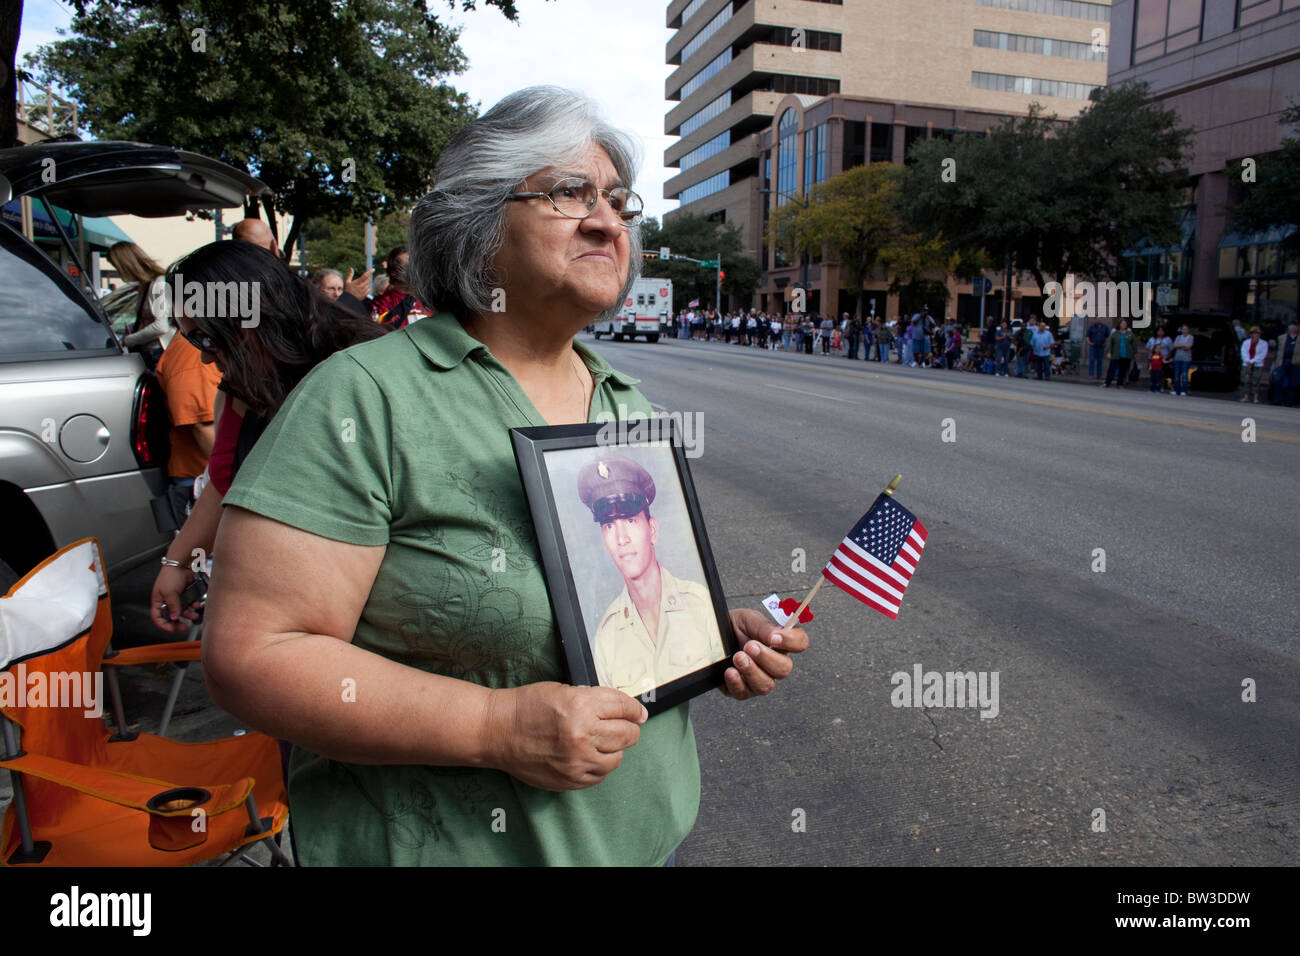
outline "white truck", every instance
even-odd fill
[[[611,335],[614,340],[633,339],[638,335],[643,335],[649,343],[657,342],[663,330],[670,328],[673,313],[672,298],[672,281],[668,279],[642,277],[637,279],[626,297],[622,308],[614,319],[596,323],[593,327],[593,334],[598,339],[605,334]]]

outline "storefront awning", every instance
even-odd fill
[[[1180,239],[1178,245],[1165,247],[1156,245],[1150,241],[1148,237],[1143,237],[1135,247],[1124,251],[1123,256],[1127,258],[1140,258],[1149,256],[1175,252],[1186,252],[1195,234],[1196,220],[1195,215],[1185,215],[1180,224]]]
[[[1218,245],[1220,249],[1279,243],[1297,231],[1297,227],[1294,224],[1251,233],[1225,233]]]
[[[107,217],[84,217],[79,228],[84,231],[86,243],[90,250],[104,252],[118,242],[131,242],[131,238]],[[58,232],[42,202],[32,202],[33,235],[36,242],[43,244],[60,242]],[[66,210],[54,205],[54,210],[59,222],[75,244],[78,240],[78,218]],[[17,230],[21,230],[21,200],[13,199],[3,205],[3,222]]]

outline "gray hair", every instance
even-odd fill
[[[335,276],[342,280],[343,276],[340,271],[330,268],[321,268],[311,275],[309,280],[315,287],[320,288],[323,284],[324,279],[329,276]]]
[[[415,205],[410,218],[408,283],[418,299],[433,308],[445,309],[460,317],[492,311],[493,288],[500,285],[493,262],[505,239],[507,198],[527,178],[543,168],[575,164],[595,145],[605,150],[622,181],[631,188],[639,162],[639,151],[633,138],[604,122],[589,97],[557,87],[535,86],[508,95],[484,115],[461,128],[451,138],[437,162],[434,188]],[[642,242],[640,226],[629,227],[630,251],[628,274],[624,288],[600,318],[613,318],[641,270]]]

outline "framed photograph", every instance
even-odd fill
[[[672,419],[658,419],[656,441],[636,441],[637,430],[596,423],[511,429],[512,439],[539,544],[552,606],[558,623],[570,684],[615,687],[640,700],[652,715],[720,685],[737,647],[686,459]]]

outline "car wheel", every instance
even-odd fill
[[[599,340],[602,334],[602,333],[598,331],[593,331],[593,335],[596,340]]]
[[[648,343],[657,343],[659,339],[659,334],[655,333],[651,333],[646,336]]]
[[[618,342],[623,341],[624,336],[620,333],[613,333],[612,335],[613,341]]]

